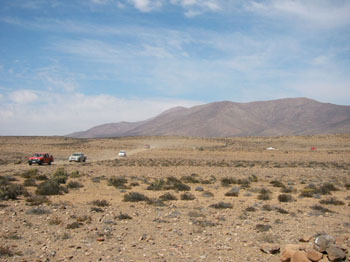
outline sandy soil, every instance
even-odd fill
[[[283,247],[286,243],[296,243],[304,236],[313,236],[318,233],[325,232],[337,238],[337,243],[346,250],[350,250],[350,135],[311,136],[262,138],[201,139],[181,137],[147,137],[112,139],[74,139],[58,137],[0,137],[0,191],[2,195],[9,184],[29,184],[28,176],[34,184],[24,187],[29,192],[18,196],[16,200],[0,200],[0,261],[279,261],[279,254],[272,255],[261,252],[261,244],[270,243]],[[27,200],[36,195],[37,186],[44,181],[38,178],[44,175],[50,179],[58,168],[63,168],[69,178],[63,186],[67,187],[72,182],[80,182],[81,188],[69,188],[69,192],[48,196],[49,203],[32,205]],[[35,152],[48,152],[56,158],[52,165],[29,166],[25,159]],[[154,190],[148,189],[151,184],[163,178],[164,184],[172,176],[191,188],[186,192],[164,186]],[[301,196],[307,187],[322,188],[326,183],[335,187],[336,191],[316,191],[309,197]],[[68,163],[68,156],[74,152],[84,152],[88,158],[86,163]],[[128,202],[124,198],[131,192],[137,192],[147,197],[150,201]],[[109,185],[112,177],[126,178],[126,183],[119,188]],[[158,200],[164,193],[170,193],[177,200],[167,201]],[[237,197],[224,195],[234,187],[240,191]],[[283,192],[291,197],[292,201],[282,202],[278,199]],[[218,209],[211,206],[221,202],[232,207]],[[269,191],[268,199],[262,199],[260,192],[263,188]],[[118,158],[119,149],[127,151],[127,158]],[[190,193],[194,200],[182,200],[184,192]],[[95,200],[105,200],[108,205],[102,206]],[[333,202],[326,204],[322,202],[331,198]],[[333,200],[339,200],[342,205],[335,205]],[[277,150],[265,150],[271,146]],[[232,184],[224,183],[231,180]]]

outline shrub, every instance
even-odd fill
[[[132,219],[132,217],[125,213],[125,214],[121,212],[120,213],[116,218],[118,218],[120,220],[127,220]]]
[[[270,193],[271,195],[271,191],[268,190],[264,188],[260,190],[258,197],[259,200],[270,200],[271,198]]]
[[[79,178],[83,175],[81,174],[80,174],[78,170],[74,170],[76,171],[72,171],[72,173],[70,175],[71,178]]]
[[[49,225],[58,225],[62,224],[62,220],[58,219],[60,218],[54,217],[56,218],[51,218],[49,221]]]
[[[278,200],[281,202],[291,202],[293,199],[291,195],[287,194],[281,194],[278,196]]]
[[[166,193],[164,194],[160,196],[159,195],[159,199],[163,201],[170,201],[177,200],[177,198],[173,195],[170,193]]]
[[[12,200],[16,200],[18,196],[28,194],[28,193],[22,185],[16,184],[7,184],[9,185],[4,185],[0,186],[0,200],[7,200],[11,199]]]
[[[70,181],[67,185],[67,186],[69,189],[73,189],[82,188],[83,186],[80,182],[74,181]]]
[[[279,207],[275,207],[275,210],[280,213],[283,214],[288,214],[289,212],[284,209]]]
[[[267,204],[266,204],[262,206],[262,209],[265,211],[272,211],[273,209],[273,207],[271,205]]]
[[[255,212],[256,210],[257,209],[252,206],[248,207],[245,209],[245,211],[250,212]]]
[[[200,181],[201,184],[214,184],[216,181],[216,177],[212,175],[211,175],[209,179],[205,179]]]
[[[46,214],[50,214],[51,212],[52,211],[41,208],[35,208],[31,209],[27,211],[26,210],[26,214],[42,215]]]
[[[320,204],[333,205],[344,205],[344,202],[340,200],[338,200],[335,198],[331,198],[323,200],[322,201],[321,199]]]
[[[66,228],[69,229],[76,229],[80,227],[82,225],[78,222],[74,222],[70,224],[67,224]]]
[[[317,211],[318,211],[322,213],[328,213],[326,212],[330,213],[334,213],[334,212],[330,210],[319,205],[315,205],[310,207],[312,208],[310,209]]]
[[[324,183],[319,189],[319,193],[324,195],[327,194],[331,194],[331,191],[338,191],[338,188],[335,187],[334,184],[330,183]]]
[[[24,178],[34,178],[38,175],[39,171],[39,170],[35,168],[36,169],[31,169],[24,172],[20,175],[20,176]]]
[[[248,178],[250,182],[258,182],[258,179],[256,175],[252,175]]]
[[[127,202],[136,202],[145,201],[149,201],[149,198],[146,196],[140,193],[136,192],[131,192],[129,193],[124,195],[124,201]]]
[[[114,176],[109,179],[108,180],[108,185],[113,186],[118,189],[128,189],[128,187],[126,185],[127,181],[128,182],[126,178],[122,177],[118,177]]]
[[[241,185],[242,188],[249,188],[250,186],[250,181],[247,179],[241,179],[243,180],[239,179],[237,182],[240,186]]]
[[[224,209],[233,208],[233,205],[231,203],[223,202],[218,202],[220,203],[213,204],[208,207],[211,207],[217,209]]]
[[[345,190],[350,190],[350,183],[347,183],[343,186],[347,189]]]
[[[274,180],[269,183],[275,187],[278,187],[285,188],[285,186],[282,182],[277,180]]]
[[[14,256],[14,254],[11,250],[6,247],[0,246],[0,257],[10,257]]]
[[[36,184],[36,180],[33,178],[26,178],[24,181],[23,185],[26,187],[33,187],[37,186]]]
[[[96,206],[103,207],[110,206],[110,203],[106,200],[96,200],[92,201],[92,204]]]
[[[52,178],[52,180],[56,181],[59,184],[65,184],[68,178],[68,174],[65,172],[64,168],[59,168],[53,173]]]
[[[255,228],[257,231],[261,232],[265,232],[271,229],[271,226],[270,225],[258,224],[257,224]]]
[[[164,189],[163,188],[165,184],[164,180],[162,179],[157,179],[153,181],[147,188],[147,190],[159,191]]]
[[[316,193],[316,189],[314,188],[306,187],[308,188],[305,188],[301,191],[300,196],[303,197],[310,197],[308,198],[314,197],[312,196]]]
[[[229,178],[222,178],[221,181],[221,185],[225,187],[227,187],[233,184],[237,184],[237,180],[235,178],[231,177]]]
[[[235,187],[232,188],[232,189],[225,193],[225,196],[235,196],[235,197],[239,196],[240,188],[235,186]]]
[[[172,189],[178,191],[187,191],[191,190],[191,187],[185,184],[184,184],[178,179],[174,177],[168,177],[166,183],[166,189]]]
[[[180,180],[184,182],[185,183],[200,183],[200,181],[195,177],[198,177],[198,175],[193,173],[194,174],[192,174],[189,176],[182,176]]]
[[[283,187],[282,189],[281,187],[281,192],[284,193],[292,193],[296,191],[293,187]]]
[[[188,192],[184,193],[181,195],[181,200],[194,200],[195,198],[196,197],[192,194]]]
[[[91,211],[98,213],[101,213],[105,211],[101,208],[99,207],[91,207]]]
[[[52,179],[50,180],[45,181],[38,185],[36,192],[36,194],[41,195],[57,195],[61,193],[62,189],[57,181]]]
[[[45,196],[37,195],[33,195],[29,196],[26,200],[26,202],[31,206],[38,206],[43,204],[46,203],[46,204],[50,203],[49,199]]]
[[[214,194],[212,192],[208,191],[204,191],[202,194],[203,197],[214,197]]]

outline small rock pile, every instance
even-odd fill
[[[304,243],[298,244],[287,244],[284,248],[281,255],[280,260],[283,262],[327,262],[350,261],[348,250],[344,247],[336,244],[336,240],[334,237],[324,233],[317,235],[313,237],[302,237],[299,241]],[[276,254],[280,253],[280,246],[273,244],[265,244],[261,246],[261,251],[268,254]]]
[[[313,243],[313,245],[297,244],[287,244],[284,249],[281,255],[280,260],[284,262],[308,262],[314,261],[312,262],[322,261],[326,262],[330,261],[334,262],[341,261],[346,261],[347,255],[347,249],[336,245],[336,241],[334,237],[327,234],[321,234],[314,237],[300,239],[301,242],[306,242]],[[313,241],[310,240],[313,239]]]

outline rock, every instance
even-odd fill
[[[306,250],[307,258],[312,261],[317,262],[315,261],[320,261],[322,259],[323,255],[323,254],[311,248]]]
[[[295,252],[292,257],[290,261],[293,262],[310,262],[310,261],[307,257],[306,252],[302,251],[295,251]]]
[[[198,186],[198,187],[195,188],[195,191],[200,191],[200,192],[204,191],[203,187]]]
[[[321,252],[321,253],[326,251],[326,249],[334,245],[335,243],[335,238],[332,236],[325,234],[324,235],[320,235],[315,238],[314,245],[314,249],[317,251]]]
[[[309,235],[306,235],[302,236],[299,240],[299,242],[309,242],[312,238],[313,237]]]
[[[102,242],[106,240],[102,237],[100,237],[96,239],[97,241]]]
[[[293,244],[289,244],[287,245],[286,245],[281,255],[280,260],[284,262],[290,261],[295,252],[300,250],[302,247],[301,245]]]
[[[278,245],[270,244],[263,244],[260,248],[262,252],[269,254],[275,254],[280,253],[280,247]]]
[[[334,246],[327,248],[326,251],[328,255],[328,259],[331,261],[341,261],[345,260],[346,256],[346,254],[341,248]]]

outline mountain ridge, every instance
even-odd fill
[[[285,98],[283,99],[264,101],[256,101],[245,103],[240,103],[228,101],[222,101],[199,105],[188,108],[182,107],[177,107],[171,108],[152,118],[137,122],[122,122],[105,124],[93,127],[87,130],[70,134],[65,136],[80,138],[113,137],[138,136],[162,136],[171,135],[201,137],[258,136],[306,135],[319,134],[350,133],[350,106],[344,106],[327,103],[323,103],[307,98]]]

